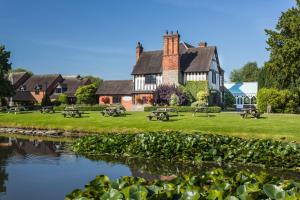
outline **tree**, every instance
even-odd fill
[[[68,104],[68,98],[66,94],[60,94],[58,97],[58,101],[62,104]]]
[[[254,82],[258,80],[258,77],[260,70],[258,67],[256,62],[248,62],[240,69],[236,69],[231,72],[230,77],[231,82]]]
[[[14,90],[12,85],[10,81],[8,79],[9,75],[8,74],[11,69],[11,63],[9,63],[10,53],[11,52],[6,51],[4,46],[3,45],[1,46],[0,44],[0,99],[3,99],[1,98],[11,96],[14,94]]]
[[[25,69],[23,68],[14,68],[16,69],[12,69],[11,72],[27,72],[31,77],[33,74],[33,72]]]
[[[274,80],[271,86],[281,89],[288,89],[295,90],[299,91],[300,79],[300,14],[300,0],[296,0],[296,6],[289,9],[285,12],[283,12],[276,26],[275,30],[265,30],[268,37],[267,42],[268,47],[267,50],[270,51],[270,60],[265,63],[265,67],[269,70],[270,76],[272,76]]]
[[[86,78],[90,79],[92,84],[95,84],[97,88],[102,84],[103,81],[104,80],[99,77],[97,77],[90,75],[83,77]]]
[[[96,98],[95,94],[97,89],[97,87],[95,83],[92,84],[83,86],[82,86],[78,88],[75,94],[75,95],[77,99],[77,103],[82,104],[95,104],[96,102]]]
[[[46,93],[43,97],[41,102],[41,106],[48,106],[52,105],[52,103],[48,94]]]

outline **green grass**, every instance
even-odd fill
[[[292,140],[300,143],[300,115],[271,114],[264,114],[262,119],[258,119],[250,118],[246,119],[242,119],[237,113],[222,113],[214,114],[209,117],[200,114],[196,117],[193,117],[191,113],[182,113],[177,117],[172,117],[171,120],[166,122],[154,121],[149,122],[145,117],[150,113],[142,112],[129,112],[126,117],[106,117],[100,116],[99,112],[88,112],[81,118],[64,118],[60,113],[52,114],[42,114],[38,112],[31,112],[33,113],[16,114],[18,115],[2,113],[0,115],[0,126],[17,127],[26,127],[45,128],[56,129],[73,130],[89,132],[111,132],[115,131],[122,132],[155,131],[163,131],[173,130],[189,132],[199,131],[206,133],[212,133],[250,138],[270,138],[278,140],[282,138],[286,138],[286,140]]]

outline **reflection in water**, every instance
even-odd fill
[[[157,160],[150,160],[108,156],[94,157],[89,157],[77,156],[67,150],[65,143],[57,142],[48,142],[44,141],[0,138],[0,199],[28,199],[32,200],[37,199],[62,199],[75,188],[83,188],[85,184],[93,179],[96,175],[103,174],[107,175],[112,179],[130,175],[138,177],[142,177],[149,180],[156,179],[170,179],[173,175],[188,174],[199,175],[205,171],[217,167],[221,166],[214,163],[203,163],[198,165],[191,163],[179,163]],[[300,173],[282,171],[282,172],[271,171],[276,175],[287,178],[300,179]],[[243,169],[247,169],[243,166],[235,166],[222,166],[228,173]],[[262,169],[250,167],[251,171],[257,172]]]
[[[1,193],[6,191],[5,181],[8,179],[8,175],[5,168],[7,160],[10,156],[12,153],[12,149],[10,148],[11,144],[12,144],[10,139],[6,139],[0,138],[0,173],[0,196],[1,198]]]

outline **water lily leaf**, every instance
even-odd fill
[[[266,184],[264,185],[263,186],[263,190],[268,197],[272,199],[283,199],[285,198],[285,194],[284,190],[283,190],[279,187],[275,185],[271,184]]]
[[[186,188],[186,189],[182,195],[183,196],[179,199],[184,200],[198,200],[200,197],[200,193],[198,188],[194,187],[190,187]]]
[[[224,199],[227,200],[239,200],[237,197],[233,196],[228,196]]]
[[[123,194],[117,190],[112,188],[110,189],[100,197],[101,199],[102,200],[122,200],[123,198]]]
[[[206,199],[211,200],[222,200],[223,198],[223,192],[219,190],[210,190],[208,194],[209,194],[206,198]]]
[[[126,199],[143,200],[145,200],[146,199],[148,194],[148,190],[144,187],[140,185],[131,185],[133,186],[129,186],[123,189],[122,192],[124,195]]]

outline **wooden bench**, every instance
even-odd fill
[[[78,109],[75,107],[66,107],[64,111],[63,110],[62,115],[65,117],[69,117],[67,116],[72,117],[80,117],[78,118],[82,117],[83,112]]]
[[[250,108],[248,109],[243,109],[243,111],[244,112],[240,113],[240,115],[242,118],[246,118],[250,115],[257,119],[261,117],[260,116],[264,113],[258,112],[260,111],[255,108]]]
[[[156,120],[161,121],[169,121],[170,116],[167,111],[154,111],[149,114],[151,115],[146,116],[150,122],[153,118],[156,118]]]
[[[196,113],[206,113],[206,116],[209,117],[208,107],[206,106],[200,106],[202,107],[197,107],[194,109],[193,116],[196,116]]]
[[[46,107],[42,107],[40,111],[42,113],[55,113],[55,111],[53,107],[51,106],[44,106]]]
[[[123,109],[116,107],[108,107],[106,108],[102,111],[99,112],[103,115],[101,116],[112,116],[114,117],[124,115],[126,114],[124,109]]]
[[[15,113],[13,114],[21,113],[21,112],[26,110],[25,107],[21,107],[17,106],[18,107],[10,107],[7,111],[7,113]]]

